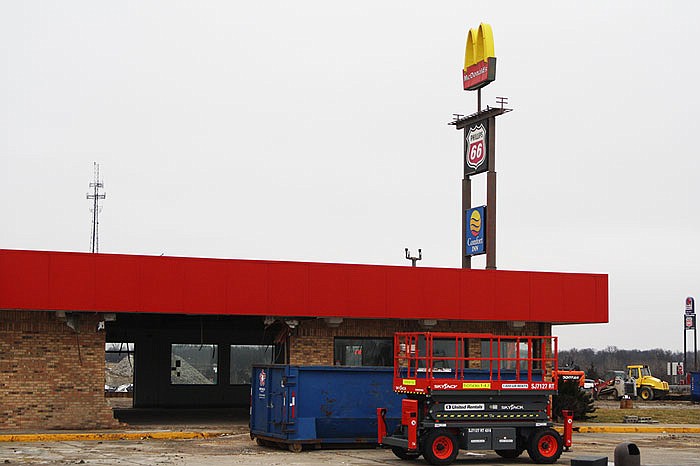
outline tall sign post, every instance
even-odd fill
[[[684,362],[683,367],[687,369],[687,332],[692,329],[694,336],[694,370],[698,370],[697,336],[697,327],[694,301],[694,297],[687,297],[685,301],[684,328],[683,332],[684,340],[684,347],[683,354]]]
[[[464,146],[464,176],[462,182],[462,268],[471,268],[471,257],[475,255],[486,254],[486,269],[496,269],[496,182],[495,159],[495,117],[512,110],[503,107],[493,108],[487,106],[483,111],[481,107],[481,89],[495,80],[496,64],[493,35],[490,25],[481,22],[478,28],[470,30],[467,36],[464,67],[462,71],[463,89],[469,91],[477,91],[477,112],[467,116],[458,115],[449,124],[455,126],[457,130],[463,130]],[[486,206],[471,208],[471,177],[486,172],[487,200]]]

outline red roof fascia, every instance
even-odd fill
[[[491,321],[513,320],[558,323],[603,323],[608,321],[608,275],[591,274],[437,268],[252,260],[218,259],[15,250],[0,250],[0,309],[234,315],[260,315],[318,317],[476,320]]]

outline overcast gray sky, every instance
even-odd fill
[[[498,119],[498,269],[609,273],[610,324],[557,327],[561,347],[682,348],[683,298],[700,294],[700,232],[697,141],[699,13],[698,2],[382,1],[149,2],[5,1],[0,10],[0,248],[89,251],[91,216],[86,196],[95,161],[100,163],[107,196],[100,219],[100,251],[118,253],[407,265],[403,248],[424,250],[423,267],[460,267],[462,136],[447,123],[454,113],[473,113],[477,96],[460,88],[467,29],[483,21],[492,24],[498,65],[497,80],[484,89],[484,104],[495,105],[495,96],[507,96],[514,111]],[[485,187],[480,176],[474,187],[475,204],[484,203]],[[475,268],[484,268],[483,257],[475,260]]]

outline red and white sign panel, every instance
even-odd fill
[[[695,314],[694,302],[694,298],[692,297],[687,297],[685,303],[685,313],[686,315],[690,315]]]
[[[488,169],[488,125],[486,121],[481,121],[468,127],[465,132],[465,175],[469,175],[483,172]]]
[[[470,66],[465,70],[463,68],[463,82],[464,90],[475,90],[485,86],[495,80],[496,62],[496,57],[489,57],[488,59],[479,62]]]
[[[696,317],[694,313],[693,315],[689,315],[685,316],[685,329],[687,330],[691,330],[695,329],[695,321]]]

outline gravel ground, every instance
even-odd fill
[[[338,449],[310,450],[295,454],[283,449],[258,446],[247,434],[238,434],[207,440],[155,440],[96,442],[12,443],[0,444],[0,464],[47,464],[130,465],[286,465],[379,465],[428,464],[422,460],[407,462],[399,460],[390,451],[381,449]],[[642,464],[649,466],[659,465],[700,465],[700,434],[576,434],[572,451],[564,453],[557,464],[569,464],[572,458],[589,455],[607,456],[612,465],[614,447],[625,440],[636,443],[640,450]],[[454,465],[492,465],[533,464],[526,454],[514,461],[505,461],[492,452],[481,454],[461,452]]]
[[[639,400],[633,400],[633,405],[635,408],[652,409],[675,409],[679,408],[695,410],[700,414],[700,403],[693,403],[689,401],[671,400],[660,400],[644,401],[637,399]],[[620,401],[608,400],[595,400],[595,406],[597,407],[611,409],[620,408]]]
[[[187,440],[147,440],[43,442],[21,443],[0,443],[0,464],[17,464],[168,465],[322,465],[375,465],[428,464],[423,460],[407,462],[399,460],[390,451],[381,449],[340,449],[306,450],[300,453],[292,453],[284,449],[261,447],[249,439],[246,413],[233,412],[218,418],[207,412],[188,416],[166,417],[134,411],[129,419],[130,429],[184,431],[225,431],[233,434],[218,438]],[[673,434],[659,433],[637,434],[575,434],[572,452],[565,452],[557,464],[568,465],[572,458],[589,455],[607,456],[612,466],[614,447],[624,441],[634,442],[640,447],[642,464],[649,466],[700,465],[700,434]],[[526,453],[514,461],[505,461],[492,452],[476,453],[462,451],[454,464],[459,465],[492,465],[533,464]],[[700,405],[686,402],[635,402],[635,406],[653,409],[677,408],[682,403],[684,408],[696,410],[700,421]],[[619,408],[618,401],[597,401],[598,407]]]

